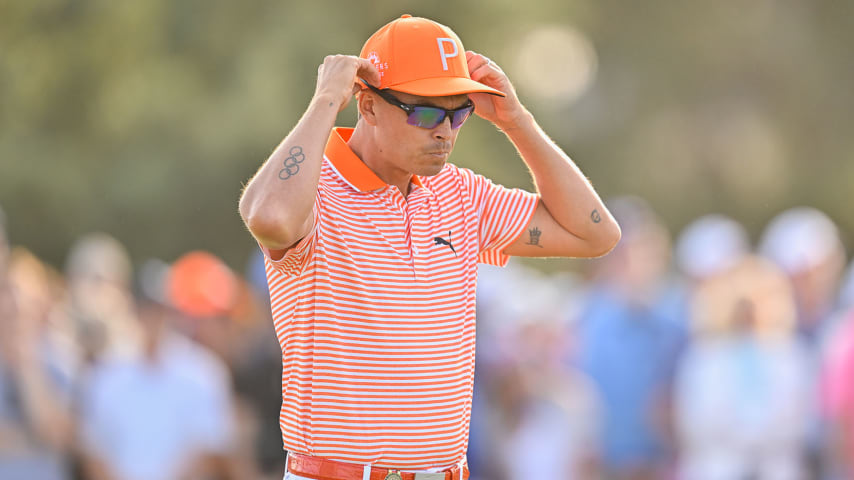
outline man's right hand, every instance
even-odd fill
[[[353,95],[362,88],[360,78],[375,85],[380,83],[380,73],[368,60],[353,56],[341,55],[332,55],[326,57],[318,69],[318,77],[315,92],[308,108],[297,124],[279,145],[247,185],[241,196],[239,210],[247,227],[259,243],[271,251],[283,251],[290,248],[311,231],[313,224],[313,210],[320,174],[324,150],[338,113],[346,107]]]
[[[338,105],[339,112],[347,106],[351,98],[362,88],[359,79],[363,79],[373,85],[380,85],[380,73],[369,60],[358,57],[347,55],[328,55],[318,69],[318,78],[315,93],[316,98],[326,97],[331,102]]]

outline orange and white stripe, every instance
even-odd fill
[[[267,271],[275,327],[283,352],[281,427],[286,450],[347,462],[413,470],[449,468],[464,460],[468,440],[475,353],[475,287],[478,261],[503,266],[509,258],[501,252],[525,229],[539,198],[529,192],[501,187],[470,171],[448,164],[437,176],[412,179],[412,190],[405,200],[398,189],[383,182],[346,146],[353,129],[334,129],[327,145],[314,209],[315,229],[277,262],[267,258]]]

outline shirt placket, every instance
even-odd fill
[[[413,280],[417,280],[416,263],[416,259],[421,251],[413,242],[411,231],[411,217],[408,206],[407,201],[397,188],[390,187],[387,193],[390,203],[390,208],[394,211],[396,215],[401,217],[406,250],[408,254],[408,263]]]
[[[424,210],[428,207],[430,192],[422,187],[414,187],[413,191],[409,195],[405,206],[406,214],[406,233],[407,239],[410,245],[410,251],[413,259],[412,264],[413,272],[416,278],[424,279],[427,277],[429,265],[426,259],[432,245],[424,239],[426,239],[425,229],[431,228],[423,223],[425,218]]]

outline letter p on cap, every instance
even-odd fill
[[[457,44],[452,38],[448,38],[438,37],[437,42],[443,67],[443,70],[447,71],[448,69],[447,59],[455,57],[459,54]],[[442,44],[449,43],[453,46],[453,52],[447,52]]]

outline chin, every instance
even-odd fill
[[[434,176],[441,172],[444,167],[446,162],[444,160],[435,164],[425,165],[420,168],[419,171],[415,172],[418,176],[428,176],[426,177]]]

